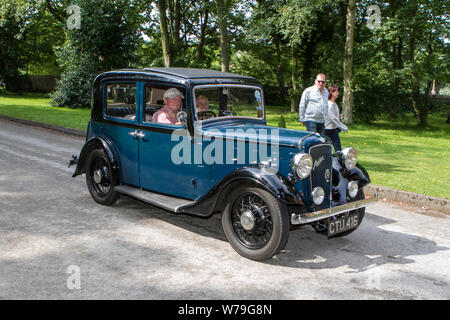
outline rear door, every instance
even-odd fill
[[[112,146],[114,146],[116,155],[118,158],[120,174],[120,180],[122,184],[127,184],[135,186],[139,186],[138,157],[138,147],[139,141],[136,135],[138,131],[138,118],[139,114],[137,106],[139,105],[138,83],[122,81],[124,82],[108,82],[104,83],[102,88],[103,104],[103,114],[104,120],[101,126],[102,136],[110,141]]]

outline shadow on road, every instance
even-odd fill
[[[289,240],[284,250],[277,256],[263,263],[285,267],[305,269],[330,269],[348,266],[356,272],[361,272],[373,267],[388,264],[397,264],[402,265],[415,262],[413,256],[428,255],[443,250],[449,250],[450,248],[438,246],[436,242],[420,236],[388,230],[382,227],[395,223],[397,221],[366,212],[364,221],[356,231],[346,237],[329,239],[325,236],[316,233],[309,225],[291,232]],[[150,216],[157,218],[176,226],[203,236],[227,242],[222,230],[220,214],[216,214],[207,219],[193,216],[175,214],[161,210],[152,210],[154,207],[123,196],[120,202],[115,206],[134,210],[147,219]]]

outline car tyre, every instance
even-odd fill
[[[110,160],[106,155],[104,151],[100,149],[94,149],[89,155],[86,162],[86,181],[88,189],[93,199],[98,203],[104,205],[111,205],[117,201],[120,196],[120,194],[113,188],[119,183],[115,177]]]
[[[242,256],[249,259],[260,261],[269,259],[280,252],[285,246],[288,240],[290,227],[288,214],[286,206],[268,192],[258,187],[241,187],[232,191],[227,199],[227,203],[223,211],[222,218],[222,225],[224,233],[231,246]]]

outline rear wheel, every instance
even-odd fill
[[[104,205],[110,205],[116,202],[119,198],[120,194],[114,190],[115,185],[118,183],[115,178],[112,170],[112,166],[109,159],[106,155],[103,150],[97,149],[92,151],[87,159],[86,166],[86,181],[88,189],[93,199],[98,203]]]
[[[280,252],[285,246],[287,242],[289,234],[289,221],[286,207],[273,196],[266,191],[256,187],[240,187],[232,192],[228,198],[227,203],[222,215],[222,224],[225,235],[230,244],[240,255],[253,260],[265,260],[270,258]]]

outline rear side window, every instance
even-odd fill
[[[105,90],[106,106],[105,115],[110,117],[127,120],[135,120],[136,116],[136,83],[128,83],[118,84],[114,84],[107,84]]]

